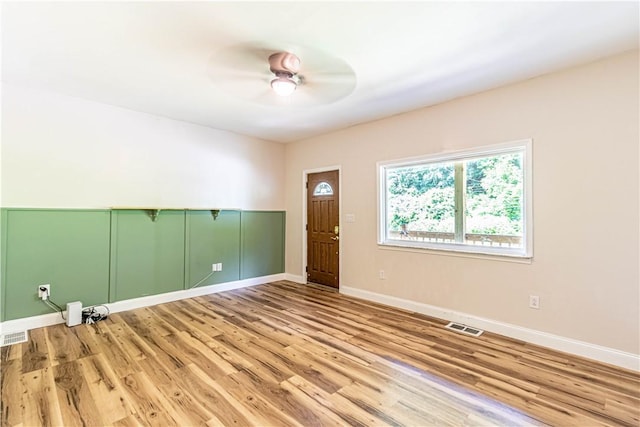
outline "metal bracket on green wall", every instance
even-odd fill
[[[219,209],[214,209],[216,210],[211,210],[211,213],[213,217],[214,221],[217,220],[217,219],[219,215],[220,211]]]
[[[162,209],[145,209],[145,211],[150,218],[151,218],[152,222],[155,222],[161,210]]]

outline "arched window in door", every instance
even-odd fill
[[[329,183],[325,182],[321,182],[316,185],[316,186],[313,192],[314,197],[315,196],[322,196],[333,195],[333,189]]]

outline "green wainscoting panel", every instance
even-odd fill
[[[112,302],[150,295],[154,295],[184,289],[185,243],[185,210],[165,210],[157,211],[138,209],[113,209],[112,214],[110,298]]]
[[[65,308],[67,302],[80,301],[86,306],[135,298],[202,286],[282,273],[284,269],[285,211],[238,211],[126,209],[38,209],[6,208],[1,210],[1,256],[0,297],[0,317],[3,321],[50,313],[51,309],[37,297],[37,285],[51,283],[52,300]],[[210,273],[213,263],[222,263],[222,271]]]
[[[241,279],[257,277],[280,273],[284,272],[285,224],[285,212],[279,211],[241,211]]]
[[[186,215],[186,221],[185,288],[197,287],[240,280],[240,211],[226,210],[219,211],[201,210],[189,210]],[[222,271],[211,272],[213,263],[222,263]]]
[[[54,312],[37,297],[37,285],[49,283],[51,287],[51,299],[65,310],[67,302],[80,301],[86,306],[107,302],[109,285],[110,210],[40,209],[21,209],[7,208],[2,210],[2,321]]]

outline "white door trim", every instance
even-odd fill
[[[341,165],[336,165],[319,168],[307,169],[302,171],[302,219],[301,223],[302,233],[302,260],[301,273],[305,283],[307,283],[307,274],[306,270],[307,262],[307,232],[306,228],[307,220],[307,194],[308,190],[306,185],[308,176],[309,174],[332,171],[338,171],[339,191],[339,225],[340,229],[339,252],[339,275],[338,280],[340,288],[342,282],[342,256],[343,252],[342,221],[342,174]]]

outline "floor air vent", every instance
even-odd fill
[[[0,335],[0,347],[2,347],[25,342],[29,339],[28,338],[27,331],[22,331]]]
[[[481,335],[484,331],[461,324],[460,323],[450,322],[445,328],[450,329],[458,332],[477,337]]]

